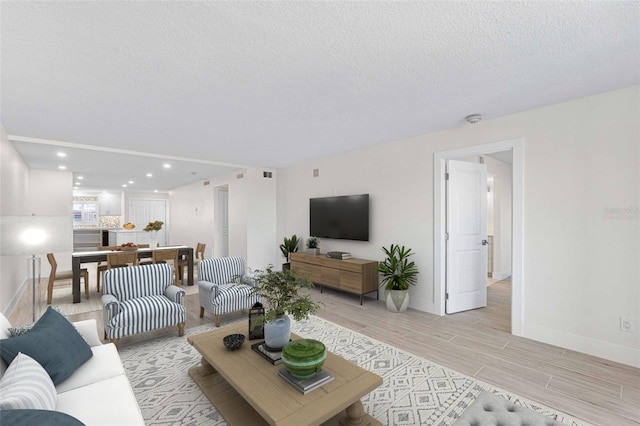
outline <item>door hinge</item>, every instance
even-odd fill
[[[447,231],[445,234],[445,240],[448,241],[449,239],[449,234]]]
[[[449,180],[449,173],[447,173],[449,172],[445,173],[445,180]]]
[[[445,299],[448,300],[449,298],[449,293],[446,293],[445,295]]]

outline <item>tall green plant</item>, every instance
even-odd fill
[[[280,245],[280,249],[283,255],[289,263],[290,260],[290,253],[297,252],[298,248],[299,241],[298,237],[294,234],[291,238],[284,237],[284,243]]]
[[[254,271],[254,279],[257,285],[252,288],[252,292],[259,294],[266,303],[265,309],[265,316],[258,321],[270,322],[287,313],[297,321],[309,318],[310,314],[317,312],[319,305],[312,301],[309,294],[301,290],[313,288],[313,284],[310,279],[299,277],[295,272],[290,270],[274,271],[272,265],[268,265],[264,270],[258,270]]]
[[[380,285],[384,286],[385,290],[406,290],[411,286],[417,284],[417,276],[419,272],[417,267],[413,261],[409,261],[409,257],[413,255],[410,248],[406,248],[402,246],[392,244],[389,248],[381,247],[387,257],[381,262],[379,262],[377,268],[381,275]]]

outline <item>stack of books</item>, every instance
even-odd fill
[[[335,379],[335,377],[323,369],[315,376],[311,378],[302,380],[296,378],[291,375],[289,371],[285,368],[281,368],[278,373],[280,377],[284,378],[288,382],[302,393],[306,394]]]
[[[327,257],[343,260],[352,258],[352,256],[349,252],[333,251],[332,251],[327,253]]]
[[[270,362],[275,365],[282,363],[282,359],[281,358],[282,354],[282,350],[275,351],[267,349],[265,345],[264,341],[256,343],[251,345],[252,350],[259,354]]]

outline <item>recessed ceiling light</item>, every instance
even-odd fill
[[[77,190],[79,188],[77,187],[73,187],[74,190]]]
[[[85,178],[82,176],[77,176],[77,179],[82,180]]]
[[[66,153],[62,152],[58,152],[57,155],[59,157],[66,157]]]
[[[157,189],[153,191],[156,193],[159,191]]]
[[[134,181],[131,180],[127,182],[130,184],[134,184]]]
[[[162,167],[167,168],[171,168],[171,165],[167,163],[166,163],[162,165],[164,166]]]
[[[82,184],[79,182],[75,182],[75,185],[79,185],[78,186]]]
[[[61,170],[66,170],[66,166],[60,165],[58,168]]]
[[[154,175],[151,173],[147,173],[146,175],[147,177],[151,177]]]
[[[125,188],[128,186],[126,184],[122,184],[122,187]]]

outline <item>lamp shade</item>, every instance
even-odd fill
[[[0,216],[0,256],[20,256],[72,251],[73,247],[73,233],[72,218],[68,216]]]

